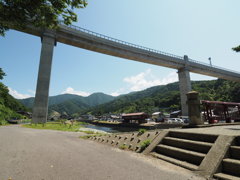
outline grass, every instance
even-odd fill
[[[87,139],[94,136],[95,135],[87,135],[85,136],[79,136],[79,138],[83,139]]]
[[[0,126],[4,126],[10,124],[5,120],[0,120]]]
[[[19,122],[19,124],[30,123],[31,123],[31,119],[21,119]]]
[[[141,153],[145,148],[146,150],[146,146],[147,147],[151,144],[151,140],[147,139],[143,141],[140,143],[140,145]]]
[[[127,149],[127,146],[123,144],[123,146],[122,144],[119,148],[123,150]]]
[[[139,129],[138,131],[138,135],[140,135],[144,134],[147,130],[145,129]]]
[[[79,122],[72,124],[74,125],[68,124],[63,124],[59,122],[47,122],[49,123],[41,124],[29,124],[21,125],[24,127],[36,129],[43,129],[56,130],[63,131],[78,132],[80,127],[81,127],[82,123],[79,123]]]
[[[79,136],[79,138],[83,139],[87,139],[91,137],[95,137],[104,136],[107,134],[97,133],[99,132],[92,134],[83,136]]]

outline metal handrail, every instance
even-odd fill
[[[84,32],[88,34],[93,35],[97,37],[98,37],[109,40],[125,45],[126,45],[137,48],[151,52],[153,52],[168,56],[176,58],[183,60],[183,57],[181,56],[176,55],[172,54],[157,50],[146,47],[131,43],[124,41],[114,38],[98,33],[82,28],[74,25],[66,25],[62,23],[60,24],[74,29],[77,30]]]
[[[176,55],[157,50],[142,46],[131,43],[114,38],[98,33],[92,31],[84,28],[73,25],[66,25],[62,22],[60,22],[61,25],[66,26],[79,31],[84,32],[88,34],[108,40],[116,42],[121,44],[130,46],[136,48],[137,48],[151,52],[157,53],[163,55],[173,57],[182,60],[184,60],[185,59],[181,56]],[[210,65],[206,63],[200,61],[194,60],[189,58],[188,61],[204,65],[209,67],[210,68],[215,68],[239,74],[239,72],[225,68],[213,65]]]
[[[227,71],[235,73],[239,73],[238,74],[240,73],[237,71],[232,70],[218,66],[214,65],[210,65],[204,62],[197,61],[192,59],[189,59],[190,62],[192,62],[207,66],[209,67],[218,69]]]

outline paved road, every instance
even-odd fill
[[[80,139],[78,138],[81,133],[65,132],[46,130],[39,130],[24,128],[17,126],[8,126],[4,127],[0,127],[0,180],[6,180],[10,179],[15,180],[166,180],[185,180],[189,179],[193,180],[201,179],[185,169],[180,168],[159,160],[136,153],[124,151],[105,145],[87,140]]]

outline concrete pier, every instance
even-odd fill
[[[52,59],[54,46],[55,44],[55,38],[54,34],[50,33],[45,33],[42,37],[42,44],[40,60],[38,76],[36,92],[33,110],[33,114],[32,123],[44,123],[47,121],[48,107],[48,102],[49,90],[51,71]]]
[[[184,57],[185,63],[185,67],[178,69],[179,84],[180,92],[181,103],[182,111],[182,116],[188,116],[188,112],[187,97],[187,93],[192,90],[191,85],[190,74],[188,68],[188,56],[185,55]]]
[[[195,91],[192,91],[187,93],[187,99],[189,118],[190,122],[189,120],[189,125],[192,126],[200,125],[204,124],[204,123],[201,118],[200,113],[201,115],[200,106],[199,93]]]

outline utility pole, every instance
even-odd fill
[[[211,57],[208,58],[208,59],[210,63],[210,66],[212,66]]]

